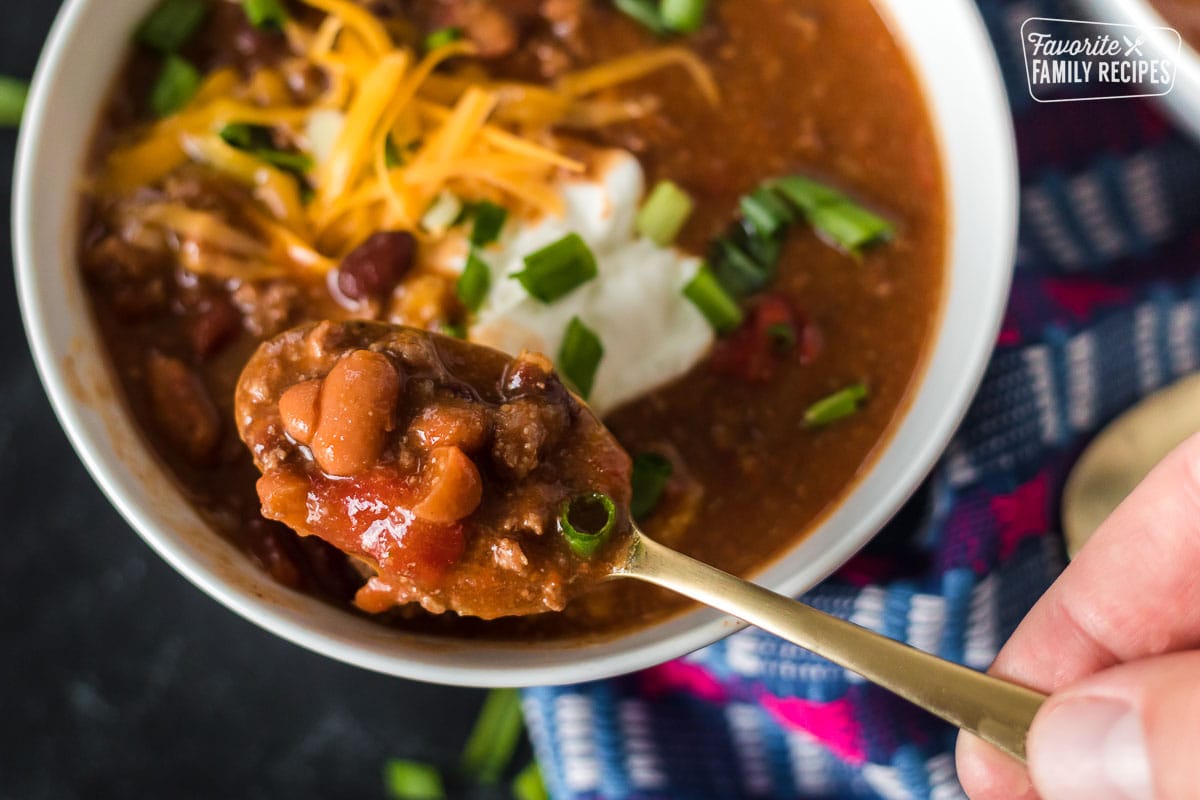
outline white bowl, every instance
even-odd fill
[[[95,120],[130,33],[155,0],[69,0],[58,18],[36,74],[19,147],[14,201],[18,283],[24,320],[40,374],[64,428],[92,475],[130,524],[170,564],[227,607],[280,636],[325,655],[377,671],[430,682],[478,686],[546,685],[597,679],[649,667],[709,644],[741,627],[734,619],[701,610],[607,641],[582,644],[515,645],[435,639],[388,629],[277,585],[230,543],[208,529],[163,471],[126,414],[87,305],[75,259],[79,178]],[[993,347],[1011,279],[1017,216],[1015,149],[1007,101],[990,42],[970,0],[942,3],[878,2],[915,63],[939,130],[950,208],[949,269],[943,318],[926,372],[908,412],[872,468],[834,512],[793,549],[756,577],[761,584],[793,596],[810,588],[855,554],[902,504],[934,464],[967,407]]]
[[[1200,56],[1195,45],[1179,38],[1168,30],[1170,23],[1146,0],[1092,0],[1088,18],[1096,21],[1137,26],[1145,37],[1146,55],[1169,60],[1176,64],[1176,77],[1172,89],[1166,94],[1155,97],[1177,122],[1195,138],[1200,140]]]

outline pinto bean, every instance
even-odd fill
[[[355,350],[336,363],[325,379],[320,396],[318,422],[312,437],[313,454],[319,466],[329,475],[348,476],[363,471],[378,461],[386,444],[387,433],[392,427],[392,418],[401,390],[401,376],[387,356],[367,350]]]
[[[338,288],[349,299],[359,301],[375,298],[381,299],[387,296],[412,266],[416,251],[416,241],[412,234],[404,231],[376,233],[350,253],[343,261],[338,270],[337,278]]]
[[[419,519],[440,524],[450,524],[466,518],[477,509],[482,500],[482,481],[478,469],[468,456],[458,447],[448,446],[434,449],[431,454],[426,473],[428,493],[412,510]]]
[[[220,438],[221,427],[219,414],[199,376],[180,360],[152,351],[147,363],[148,388],[154,417],[164,435],[195,464],[206,464],[211,460]]]
[[[279,409],[284,429],[294,440],[306,445],[311,443],[318,420],[322,382],[319,378],[297,384],[288,389],[279,399]]]
[[[487,409],[477,405],[443,403],[424,408],[410,424],[408,434],[412,443],[425,451],[444,446],[455,446],[468,453],[477,451],[485,445],[491,433],[491,420]]]

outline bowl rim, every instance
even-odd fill
[[[1175,29],[1154,5],[1147,0],[1094,0],[1094,15],[1108,14],[1115,18],[1102,21],[1112,24],[1137,26],[1146,35],[1148,44],[1154,51],[1175,62],[1177,66],[1176,78],[1171,90],[1164,94],[1147,96],[1168,112],[1173,120],[1196,140],[1200,140],[1200,42],[1191,42]],[[1177,33],[1178,40],[1167,34],[1168,30]]]
[[[648,627],[612,636],[593,646],[565,642],[558,651],[520,643],[523,664],[513,666],[483,658],[464,665],[436,650],[422,656],[411,649],[388,653],[353,636],[321,633],[236,585],[185,548],[144,509],[128,498],[117,477],[119,466],[108,444],[83,418],[86,403],[74,395],[62,361],[65,349],[52,330],[53,309],[44,304],[34,212],[40,192],[37,168],[55,138],[44,134],[54,99],[52,90],[70,59],[70,44],[86,11],[100,0],[67,0],[54,24],[35,74],[18,146],[13,194],[13,222],[19,302],[26,332],[39,375],[64,430],[90,474],[123,517],[155,552],[200,589],[245,619],[296,644],[334,659],[386,674],[443,684],[480,687],[549,685],[594,680],[647,668],[704,647],[744,627],[743,623],[708,609],[694,610]],[[976,115],[994,132],[993,163],[979,168],[993,170],[997,241],[985,294],[970,313],[975,322],[966,340],[954,343],[964,358],[937,396],[943,408],[931,429],[922,432],[905,456],[910,463],[904,479],[890,484],[852,526],[854,531],[804,560],[803,571],[786,564],[857,493],[884,457],[877,456],[855,485],[797,544],[760,569],[754,580],[793,597],[824,579],[867,543],[912,494],[932,468],[961,421],[984,374],[1006,306],[1015,251],[1018,204],[1015,138],[1004,85],[992,46],[974,4],[961,0],[938,11],[971,46],[979,49],[984,85],[973,87]],[[940,320],[920,377],[881,451],[893,449],[929,381],[935,350],[941,350],[955,265],[956,206],[949,158],[931,93],[909,42],[896,35],[918,78],[935,122],[944,177],[947,211],[946,276]],[[876,7],[895,32],[896,19],[888,7]],[[655,632],[668,625],[681,630],[660,638]]]

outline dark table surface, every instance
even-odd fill
[[[406,682],[335,663],[272,636],[226,611],[159,560],[108,504],[72,451],[48,404],[26,347],[10,268],[0,287],[0,513],[0,593],[0,798],[216,797],[235,798],[382,797],[381,766],[388,757],[399,756],[453,766],[473,720],[482,693]],[[2,0],[5,19],[0,26],[0,73],[29,78],[59,3],[51,0]],[[0,216],[7,221],[15,132],[0,131]],[[11,254],[9,226],[0,224],[0,252]]]

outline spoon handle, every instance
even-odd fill
[[[640,536],[628,561],[616,574],[646,581],[673,590],[785,639],[854,672],[1024,761],[1027,732],[1045,697],[1036,692],[937,657],[828,614],[721,571]]]

